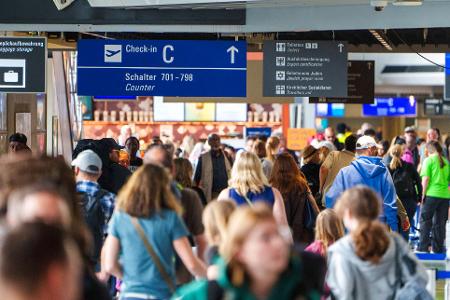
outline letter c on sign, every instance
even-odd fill
[[[169,56],[168,58],[167,54],[167,50],[169,50],[173,52],[174,51],[174,47],[171,45],[166,45],[165,47],[164,45],[163,52],[163,61],[168,64],[173,62],[174,61],[174,57],[173,56]]]

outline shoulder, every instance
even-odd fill
[[[219,195],[218,197],[218,201],[226,200],[230,197],[230,193],[232,189],[233,188],[227,188],[223,190],[222,190]]]
[[[195,281],[182,287],[176,291],[176,296],[172,299],[195,300],[200,300],[204,299],[206,300],[208,295],[208,281],[206,280],[201,280],[199,281]]]

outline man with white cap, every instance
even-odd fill
[[[114,210],[115,198],[114,194],[101,188],[97,182],[101,174],[102,166],[102,162],[99,156],[93,150],[84,150],[72,161],[77,183],[76,188],[78,193],[82,196],[82,208],[85,219],[93,237],[94,245],[94,252],[92,257],[92,261],[96,266],[96,271],[99,271],[100,252],[103,244],[104,235],[107,231],[105,226],[111,217]]]
[[[348,189],[358,185],[364,185],[369,187],[379,194],[380,198],[383,202],[383,208],[380,220],[388,224],[393,231],[398,231],[396,196],[395,187],[389,171],[382,161],[377,155],[377,143],[371,136],[362,136],[357,140],[356,149],[357,159],[353,161],[350,165],[340,170],[328,192],[325,197],[326,208],[332,208],[342,193]]]

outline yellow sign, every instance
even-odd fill
[[[312,128],[288,128],[287,135],[287,148],[291,150],[301,150],[305,148],[308,144],[308,139],[312,137],[316,134],[316,129]]]

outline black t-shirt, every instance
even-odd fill
[[[129,168],[128,166],[129,171],[133,172],[136,171],[137,168],[143,165],[143,160],[141,158],[137,157],[130,159],[130,163]]]
[[[126,182],[131,175],[131,172],[127,168],[122,166],[117,163],[112,163],[106,167],[101,171],[103,171],[102,175],[99,179],[98,182],[102,188],[111,192],[117,195],[119,191]]]
[[[320,164],[310,163],[306,164],[301,167],[301,170],[305,176],[308,182],[308,184],[314,197],[318,194],[320,185],[319,173],[320,171]]]

